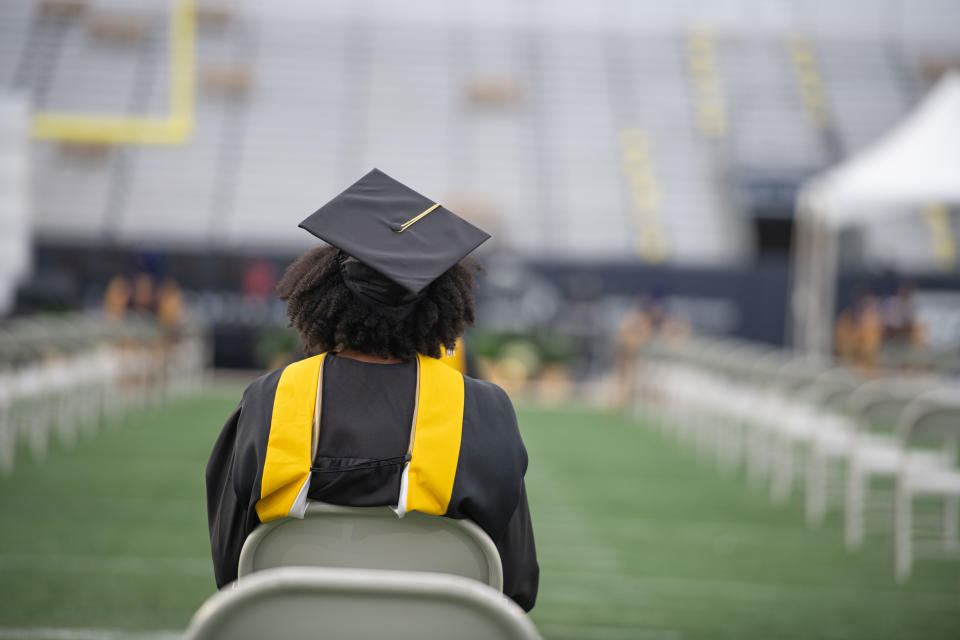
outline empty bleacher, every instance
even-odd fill
[[[38,236],[160,245],[296,250],[308,245],[295,222],[374,165],[495,228],[499,246],[529,255],[591,259],[636,257],[686,264],[726,264],[749,259],[749,223],[729,196],[731,178],[743,170],[802,176],[836,161],[804,104],[788,45],[796,30],[818,21],[798,13],[793,26],[774,16],[753,31],[729,29],[727,13],[717,10],[711,43],[715,77],[707,95],[695,86],[687,51],[690,33],[680,9],[666,18],[615,1],[596,10],[565,3],[548,8],[531,3],[498,12],[469,5],[456,9],[431,4],[401,15],[386,9],[369,17],[347,4],[285,2],[263,9],[217,4],[216,19],[201,20],[197,35],[197,91],[192,138],[184,145],[71,150],[54,141],[36,141],[34,192]],[[42,9],[47,4],[5,3],[0,8],[0,83],[30,90],[36,109],[111,115],[163,116],[169,109],[169,7],[129,5],[110,18],[110,3],[79,2],[67,13]],[[935,27],[911,23],[895,35],[867,25],[845,40],[827,29],[806,39],[815,56],[832,131],[843,154],[858,151],[903,115],[927,86],[923,61],[953,56],[948,41],[921,37]],[[644,135],[643,176],[632,175],[619,140],[626,130]],[[697,119],[706,95],[725,118],[721,134],[707,135]],[[640,205],[633,189],[638,180],[646,185]],[[651,233],[663,240],[647,255]]]

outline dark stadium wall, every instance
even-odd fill
[[[591,296],[597,299],[607,296],[634,298],[654,296],[664,300],[668,309],[685,313],[694,330],[732,336],[781,346],[785,344],[789,287],[789,264],[784,260],[767,259],[752,266],[702,268],[631,263],[531,262],[528,266],[560,288],[570,298],[576,298],[585,281],[593,282]],[[901,274],[849,269],[839,274],[836,289],[836,308],[838,312],[849,305],[857,291],[866,290],[880,297],[891,294],[902,284],[911,285],[917,293],[920,316],[931,326],[940,345],[946,348],[960,348],[960,273],[925,273]]]
[[[222,250],[200,251],[145,251],[121,247],[85,246],[41,242],[35,247],[33,276],[19,288],[17,313],[98,307],[109,278],[147,268],[158,278],[172,277],[183,289],[187,300],[213,328],[215,366],[235,368],[264,366],[257,354],[263,331],[285,326],[284,306],[272,296],[272,287],[266,285],[260,299],[252,303],[244,290],[250,285],[245,276],[256,262],[278,276],[296,254],[265,254]],[[699,332],[733,336],[778,345],[784,344],[789,277],[786,260],[767,260],[745,267],[686,267],[625,262],[524,260],[509,256],[510,269],[523,269],[554,289],[562,307],[591,306],[610,309],[612,300],[624,304],[650,296],[665,302],[669,310],[682,316]],[[847,271],[842,273],[837,284],[837,310],[847,307],[856,291],[865,288],[881,295],[901,282],[909,282],[922,292],[960,292],[960,276],[953,274],[915,274],[896,278],[884,273]],[[946,342],[960,341],[960,320],[939,308],[938,331]],[[483,278],[477,298],[481,308],[493,309],[498,291]],[[586,323],[596,342],[603,342],[610,327]],[[498,256],[487,256],[488,267],[495,267]],[[942,307],[950,301],[932,297]]]
[[[788,270],[785,262],[772,261],[754,267],[730,268],[704,268],[628,263],[585,263],[534,262],[529,266],[570,294],[576,296],[576,290],[585,277],[589,277],[600,285],[596,295],[635,298],[654,296],[664,300],[668,307],[684,315],[696,331],[726,334],[773,344],[783,344],[788,282]]]

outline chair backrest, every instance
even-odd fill
[[[817,379],[821,375],[828,369],[828,364],[823,360],[808,356],[796,356],[786,361],[774,374],[773,383],[778,391],[787,396],[802,392],[810,389]]]
[[[389,507],[343,507],[314,502],[309,504],[303,519],[286,518],[259,525],[246,540],[241,551],[238,570],[240,578],[264,569],[288,566],[334,567],[436,572],[456,575],[480,581],[498,590],[502,590],[503,576],[499,554],[492,540],[473,522],[410,512],[400,519]]]
[[[849,399],[850,411],[860,429],[877,430],[893,434],[897,424],[906,406],[920,394],[928,388],[917,382],[898,379],[878,379],[863,384],[852,393]]]
[[[958,442],[960,438],[960,401],[955,390],[938,389],[921,394],[905,408],[899,422],[899,429],[903,446],[908,448],[920,444],[934,445],[943,451],[946,463],[952,466],[957,464]]]
[[[848,401],[861,382],[845,369],[830,369],[817,377],[811,393],[813,401],[822,409],[833,412],[844,414],[848,412]]]
[[[392,640],[459,638],[470,640],[537,640],[539,636],[533,624],[518,606],[495,590],[478,582],[457,576],[431,573],[306,567],[284,567],[260,572],[239,582],[235,588],[220,591],[207,600],[194,616],[184,636],[185,640],[214,640],[346,638],[388,638]]]
[[[754,360],[746,379],[759,389],[771,390],[774,386],[776,371],[777,373],[789,359],[779,350],[771,350],[761,354]]]
[[[758,358],[767,354],[771,349],[764,346],[751,343],[734,343],[732,347],[724,353],[716,366],[722,374],[741,385],[750,375]]]

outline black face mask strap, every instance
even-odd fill
[[[375,270],[341,251],[337,256],[340,273],[347,287],[366,305],[377,312],[395,319],[401,319],[409,315],[426,295],[424,291],[413,293],[387,278]]]

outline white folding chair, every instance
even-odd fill
[[[790,361],[781,351],[772,351],[758,357],[749,371],[748,380],[756,395],[756,400],[746,418],[745,460],[748,485],[759,489],[770,476],[773,444],[773,425],[783,417],[783,399],[776,384],[778,372]]]
[[[356,639],[424,640],[454,638],[469,640],[537,640],[539,636],[534,625],[519,607],[494,589],[475,581],[458,576],[433,573],[304,567],[283,567],[260,572],[241,581],[236,588],[220,591],[207,600],[194,616],[184,636],[185,640],[302,640],[323,638]]]
[[[436,572],[456,575],[476,580],[502,591],[503,573],[499,554],[492,540],[473,522],[411,512],[400,518],[388,507],[355,508],[314,502],[309,504],[304,519],[285,518],[259,525],[243,544],[237,573],[242,583],[251,574],[266,569],[287,566],[334,567]]]
[[[856,430],[848,412],[849,400],[861,382],[845,369],[827,371],[817,379],[810,397],[816,406],[816,428],[812,431],[807,454],[805,472],[805,515],[808,525],[818,525],[822,523],[831,506],[842,502],[842,483],[835,481],[837,468],[836,461],[844,463]]]
[[[13,471],[17,446],[17,430],[13,406],[14,402],[14,391],[15,375],[7,368],[6,363],[0,363],[0,475],[9,475]]]
[[[904,411],[899,424],[901,443],[900,461],[896,485],[894,506],[895,538],[894,548],[896,577],[901,581],[909,577],[914,556],[920,553],[960,553],[960,538],[957,534],[960,502],[960,471],[957,467],[957,448],[960,437],[960,399],[957,388],[949,391],[933,391],[922,395],[908,405]],[[942,498],[941,533],[931,546],[915,544],[913,520],[913,499],[917,496],[932,496]],[[936,445],[943,465],[920,466],[910,463],[911,450],[919,444]]]
[[[846,481],[844,505],[845,517],[844,526],[845,542],[848,548],[855,549],[861,546],[868,526],[878,522],[888,526],[893,504],[892,494],[875,491],[871,484],[874,479],[895,479],[902,464],[921,467],[940,466],[940,457],[933,452],[912,450],[902,456],[896,433],[896,424],[907,405],[920,394],[929,389],[924,382],[906,381],[899,379],[881,379],[863,385],[850,396],[851,411],[854,421],[855,432],[850,442],[846,468]],[[880,512],[886,517],[882,520],[867,521],[869,515]]]
[[[27,441],[33,458],[41,461],[47,454],[52,426],[54,422],[53,408],[55,399],[45,384],[47,369],[42,361],[34,360],[17,369],[15,391],[18,402],[16,417],[20,436]]]
[[[795,480],[802,468],[796,462],[797,453],[796,446],[808,443],[817,425],[816,405],[812,396],[815,381],[823,374],[827,366],[824,361],[806,357],[797,357],[788,361],[774,373],[772,380],[773,387],[765,421],[758,423],[758,428],[767,432],[760,442],[770,450],[766,454],[770,477],[769,496],[774,503],[783,503],[789,498]]]

